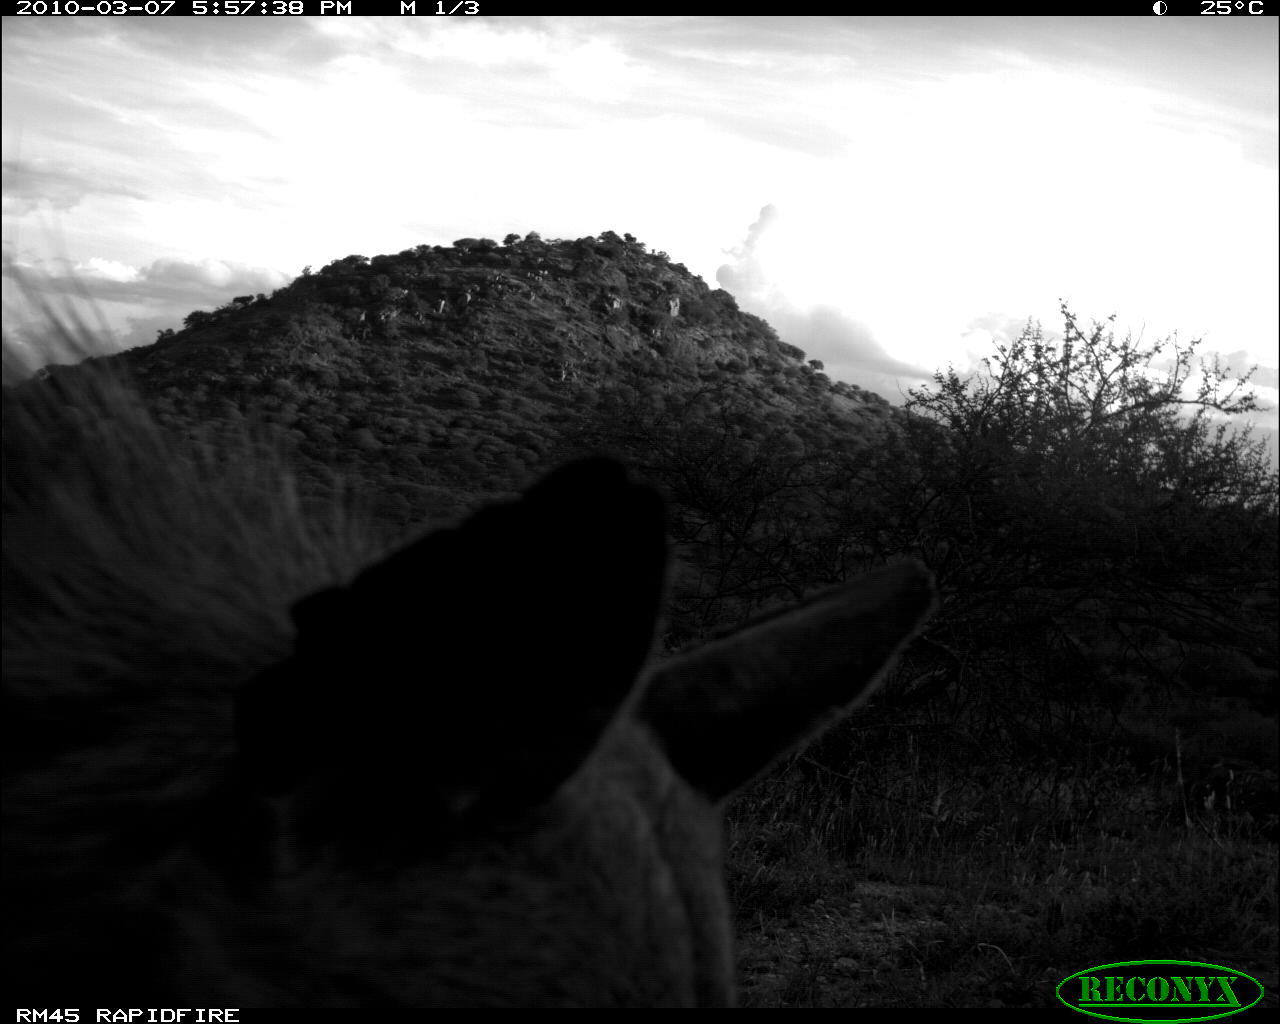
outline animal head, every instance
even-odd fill
[[[664,662],[649,659],[663,588],[665,548],[662,500],[609,459],[578,461],[549,475],[516,501],[488,507],[455,528],[435,532],[291,604],[285,631],[232,576],[295,557],[287,547],[262,543],[251,560],[225,537],[226,565],[194,555],[201,572],[170,583],[182,600],[154,594],[156,551],[193,538],[117,537],[132,513],[120,478],[33,486],[40,472],[17,452],[6,485],[8,565],[22,563],[4,596],[25,600],[25,612],[6,615],[6,702],[27,738],[6,780],[7,956],[20,999],[235,1006],[548,1006],[725,1005],[733,1002],[731,933],[721,860],[721,808],[726,798],[783,753],[863,700],[933,608],[932,577],[915,562],[893,566]],[[37,636],[41,622],[74,649],[64,656]],[[59,477],[95,472],[73,459]],[[12,443],[37,444],[29,428]]]

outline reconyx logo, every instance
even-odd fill
[[[1107,1020],[1127,1022],[1185,1022],[1214,1020],[1248,1009],[1261,1000],[1264,988],[1252,977],[1230,969],[1203,963],[1171,960],[1150,960],[1107,964],[1081,971],[1066,978],[1057,987],[1058,998],[1067,1006],[1082,1013]]]

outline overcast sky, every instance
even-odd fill
[[[529,19],[335,18],[3,19],[4,235],[7,251],[37,289],[58,290],[73,275],[126,344],[148,343],[190,311],[285,285],[302,269],[356,253],[368,256],[461,238],[537,230],[546,238],[629,232],[737,297],[837,377],[874,388],[892,400],[949,362],[964,370],[1032,316],[1057,333],[1059,296],[1086,321],[1116,313],[1119,333],[1197,338],[1241,368],[1259,362],[1259,396],[1276,405],[1278,318],[1277,19],[1149,18],[906,19],[586,18]]]

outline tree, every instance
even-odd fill
[[[985,362],[988,373],[963,380],[953,368],[935,374],[933,386],[911,390],[903,428],[877,447],[867,474],[884,547],[923,556],[951,596],[944,625],[937,629],[959,664],[968,664],[989,690],[995,679],[1006,679],[1018,692],[991,693],[1008,712],[1054,698],[1051,650],[1080,653],[1071,636],[1082,616],[1124,636],[1161,634],[1175,641],[1229,642],[1251,636],[1263,625],[1245,607],[1259,588],[1274,588],[1276,572],[1277,481],[1262,444],[1211,419],[1259,408],[1246,386],[1252,372],[1235,378],[1214,360],[1199,363],[1200,384],[1188,394],[1197,342],[1181,345],[1175,335],[1143,348],[1131,337],[1119,340],[1099,322],[1086,332],[1064,304],[1062,341],[1052,341],[1034,324]],[[1076,671],[1057,681],[1078,693],[1086,678]]]
[[[1215,361],[1199,366],[1203,376],[1193,398],[1185,393],[1197,341],[1181,347],[1174,335],[1143,351],[1131,337],[1120,342],[1099,323],[1086,335],[1065,305],[1062,344],[1047,341],[1039,326],[1028,325],[1021,336],[986,362],[990,375],[962,381],[953,369],[935,375],[936,390],[912,389],[908,409],[950,427],[948,469],[937,481],[956,497],[963,496],[968,519],[976,515],[1006,541],[1015,536],[1034,547],[1041,572],[1050,567],[1065,580],[1080,577],[1082,551],[1114,568],[1119,563],[1149,574],[1186,574],[1195,546],[1190,522],[1174,527],[1168,514],[1173,508],[1194,509],[1203,517],[1276,515],[1276,479],[1266,472],[1263,445],[1210,424],[1210,413],[1231,415],[1257,410],[1257,400],[1245,390],[1250,374],[1234,379]],[[1213,555],[1201,550],[1196,566],[1207,573],[1225,552],[1218,544]],[[1153,366],[1169,350],[1173,360],[1162,375]]]
[[[806,444],[786,420],[762,422],[759,407],[731,381],[724,379],[688,392],[668,392],[654,383],[642,389],[615,387],[602,390],[590,427],[575,441],[584,450],[622,451],[670,500],[667,529],[675,544],[668,642],[678,644],[696,636],[707,636],[765,607],[835,582],[869,566],[845,545],[847,538],[821,522],[821,496],[827,488],[830,466]]]
[[[615,258],[625,252],[626,244],[622,238],[612,231],[605,231],[599,237],[599,246],[597,251],[610,258]]]

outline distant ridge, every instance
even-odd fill
[[[734,298],[629,236],[607,231],[596,237],[546,241],[534,233],[504,239],[462,238],[450,246],[422,245],[391,256],[345,256],[269,295],[240,295],[218,310],[189,313],[181,330],[161,332],[158,341],[102,360],[126,369],[162,424],[187,434],[253,417],[278,427],[297,464],[305,493],[326,493],[337,475],[370,497],[380,518],[398,528],[460,513],[493,494],[509,493],[579,449],[604,446],[635,458],[618,432],[620,407],[652,417],[699,417],[734,407],[748,437],[799,433],[818,446],[842,444],[888,421],[891,411],[882,397],[830,379],[760,318],[740,310]]]

